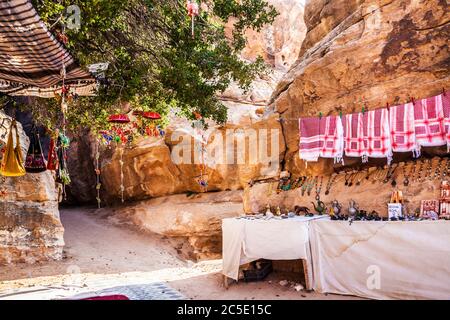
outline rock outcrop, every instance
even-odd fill
[[[0,176],[0,264],[21,262],[32,263],[39,261],[61,259],[64,244],[63,235],[64,229],[59,218],[58,203],[54,180],[50,171],[37,174],[27,174],[21,177],[13,178]],[[23,155],[25,155],[29,142],[20,124],[18,124]],[[3,113],[0,117],[6,117]]]
[[[139,226],[143,230],[148,231],[178,240],[177,250],[188,258],[196,260],[207,258],[220,257],[222,247],[221,230],[221,219],[239,216],[242,212],[242,191],[223,191],[221,192],[210,192],[191,196],[181,195],[172,195],[138,202],[114,209],[113,219]]]
[[[272,96],[272,108],[280,113],[287,148],[285,169],[295,173],[305,172],[305,164],[298,158],[298,117],[303,116],[327,115],[360,111],[364,102],[368,110],[407,101],[412,97],[420,98],[434,95],[449,87],[450,56],[448,42],[450,32],[448,4],[444,1],[382,1],[376,0],[334,1],[312,0],[307,3],[305,10],[305,20],[308,30],[302,50],[303,54],[279,83]],[[316,165],[307,166],[309,170],[321,171],[323,167],[332,167],[329,161],[321,161]]]
[[[409,101],[410,97],[421,98],[435,95],[450,86],[450,50],[448,44],[450,33],[450,15],[447,2],[438,0],[429,1],[337,0],[310,0],[305,7],[305,20],[308,30],[298,60],[278,84],[272,96],[270,108],[280,115],[286,147],[284,169],[296,175],[311,175],[324,176],[324,186],[329,176],[338,165],[333,165],[333,160],[321,159],[316,163],[305,164],[298,156],[299,133],[298,128],[298,118],[303,116],[334,115],[361,111],[363,104],[368,110]],[[321,196],[326,203],[336,198],[346,204],[352,196],[365,210],[375,210],[387,215],[386,203],[393,188],[389,185],[364,183],[360,186],[347,188],[342,180],[329,196]],[[268,201],[273,207],[278,205],[292,210],[294,205],[305,205],[311,208],[315,193],[310,196],[301,196],[299,190],[268,194],[269,184],[257,184],[245,191],[244,203],[246,212],[262,211]],[[419,206],[419,200],[438,197],[438,180],[417,184],[413,183],[404,191],[411,202],[412,210]],[[429,155],[439,155],[446,151],[439,148],[428,148],[423,151]],[[344,159],[347,166],[357,168],[361,163],[360,159]],[[396,154],[394,160],[406,160],[412,156]],[[387,162],[371,161],[371,165],[381,165]]]

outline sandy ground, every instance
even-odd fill
[[[81,293],[117,286],[163,282],[182,293],[187,299],[353,299],[353,297],[334,295],[323,295],[312,292],[298,291],[288,286],[281,286],[278,281],[286,279],[286,275],[275,273],[270,274],[265,281],[250,283],[232,283],[228,290],[223,287],[220,271],[221,267],[221,260],[213,260],[196,263],[181,260],[168,239],[134,230],[130,227],[114,225],[104,217],[100,217],[91,209],[62,209],[61,219],[65,229],[65,258],[61,261],[42,263],[31,265],[0,266],[0,299],[48,299],[69,297]]]

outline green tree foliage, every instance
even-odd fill
[[[77,5],[81,10],[81,26],[78,30],[64,29],[69,40],[66,46],[81,65],[108,61],[109,67],[106,73],[106,84],[100,86],[97,97],[81,98],[71,104],[68,116],[69,123],[73,126],[89,126],[95,129],[105,128],[108,114],[119,111],[124,102],[129,102],[133,108],[143,110],[154,110],[166,116],[170,110],[175,110],[182,116],[192,120],[194,111],[219,123],[226,121],[227,109],[217,98],[217,94],[223,91],[234,81],[244,90],[248,89],[253,79],[266,71],[262,58],[250,62],[242,60],[239,55],[246,43],[245,34],[246,29],[260,30],[265,24],[272,23],[278,12],[264,0],[219,0],[197,1],[200,5],[200,14],[195,19],[195,37],[191,36],[191,19],[187,13],[185,0],[32,0],[34,5],[43,20],[54,34],[60,32],[67,18],[65,9],[70,5]],[[40,98],[33,109],[36,116],[48,124],[57,123],[59,106],[54,99],[45,102],[47,107],[41,108],[43,102]],[[224,26],[228,23],[234,24],[231,34],[226,35]]]

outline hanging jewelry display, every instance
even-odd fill
[[[415,176],[414,181],[417,182],[421,180],[422,170],[423,172],[424,161],[422,160],[419,161],[419,166],[415,173]]]
[[[432,159],[428,159],[427,163],[428,165],[426,171],[426,173],[421,182],[423,182],[427,179],[431,180],[430,179],[432,168]]]
[[[441,176],[441,173],[440,173],[443,160],[444,160],[443,158],[439,158],[439,159],[436,166],[434,174],[433,180],[436,179]]]
[[[414,168],[415,161],[413,165],[412,163],[410,166],[409,173],[408,172],[408,166],[409,165],[405,164],[402,169],[403,173],[404,181],[403,179],[403,184],[404,186],[408,186],[409,184],[409,178],[413,172]]]
[[[319,176],[321,177],[319,178],[320,182],[316,182],[316,199],[320,197],[321,190],[322,188],[323,180],[323,176]]]
[[[308,185],[307,190],[307,195],[310,196],[311,194],[312,188],[317,185],[318,181],[318,176],[315,176],[312,182]]]
[[[449,164],[450,164],[449,158],[446,158],[444,168],[442,171],[441,178],[441,180],[443,180],[447,177],[449,168]]]
[[[398,165],[397,164],[393,164],[389,166],[388,165],[387,171],[385,177],[383,181],[383,183],[387,183],[391,178],[396,169],[397,169]]]
[[[301,195],[304,196],[306,191],[309,187],[310,181],[312,178],[313,177],[307,177],[301,188]]]
[[[337,173],[333,173],[328,180],[328,181],[326,185],[325,191],[325,195],[328,195],[330,192],[332,186],[336,180],[338,176],[338,174]]]

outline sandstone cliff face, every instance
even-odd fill
[[[298,128],[298,118],[302,116],[316,116],[321,112],[326,115],[361,111],[363,103],[370,109],[407,102],[410,97],[420,98],[438,94],[450,85],[450,50],[448,44],[450,33],[448,2],[439,0],[421,1],[388,1],[378,0],[340,1],[310,0],[305,7],[305,20],[308,30],[298,60],[278,84],[272,96],[270,107],[280,114],[287,152],[284,159],[284,169],[296,174],[329,175],[333,170],[333,161],[324,159],[306,165],[298,156],[299,133]],[[387,213],[386,204],[393,187],[382,184],[364,184],[359,187],[346,188],[342,180],[330,195],[321,199],[327,202],[336,198],[346,205],[350,197],[360,203],[361,208]],[[274,206],[280,205],[292,210],[294,205],[305,205],[312,208],[313,196],[301,196],[298,189],[268,196],[268,184],[261,184],[247,189],[244,199],[246,212],[262,211],[268,201]],[[404,191],[415,209],[421,199],[438,197],[438,181],[409,186]],[[440,154],[445,151],[438,148],[425,149],[429,155]],[[346,159],[346,165],[356,165],[360,163],[360,159]],[[410,155],[395,155],[396,160],[403,160]],[[382,164],[375,161],[373,165]]]
[[[325,115],[360,111],[364,102],[371,109],[407,101],[410,96],[420,98],[438,94],[444,87],[448,88],[450,83],[449,71],[450,59],[448,42],[450,30],[448,4],[444,1],[336,1],[318,1],[309,1],[305,9],[308,31],[302,50],[304,54],[280,82],[272,96],[272,107],[280,113],[287,149],[285,160],[287,170],[300,173],[305,170],[305,165],[298,157],[298,117],[303,116],[315,116],[321,112]],[[330,162],[324,164],[319,163],[317,167],[329,166]],[[312,165],[309,169],[313,170],[317,166]]]
[[[63,235],[64,229],[59,218],[57,195],[54,180],[51,173],[47,171],[39,174],[27,174],[22,177],[12,178],[0,176],[0,264],[20,262],[32,263],[46,260],[61,259],[64,244]],[[19,123],[20,138],[23,154],[25,155],[29,142]],[[3,113],[0,117],[6,117]]]

